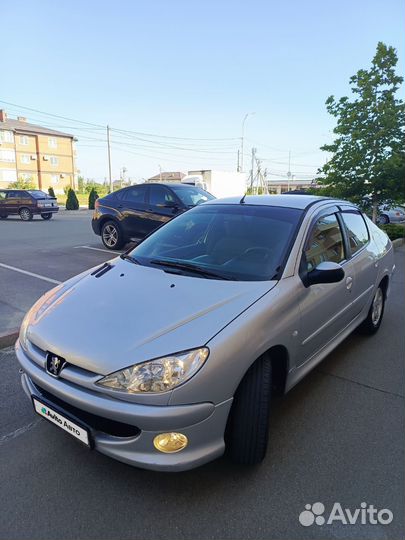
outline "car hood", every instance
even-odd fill
[[[276,285],[277,281],[241,282],[207,279],[167,273],[159,269],[137,265],[115,258],[105,273],[99,272],[100,278],[89,273],[80,279],[75,278],[35,305],[29,314],[27,335],[30,341],[43,350],[62,356],[70,363],[99,374],[104,375],[136,363],[205,345],[220,330]]]

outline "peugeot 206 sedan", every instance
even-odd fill
[[[266,456],[271,392],[289,390],[357,327],[372,335],[379,329],[394,267],[392,246],[387,236],[349,202],[302,195],[282,196],[255,196],[209,201],[173,219],[127,253],[67,281],[44,295],[30,310],[23,321],[16,350],[22,373],[22,385],[36,412],[89,447],[129,464],[151,469],[177,471],[193,468],[220,456],[226,450],[238,463],[255,464]]]

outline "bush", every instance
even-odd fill
[[[19,177],[17,181],[10,183],[8,186],[9,189],[22,189],[24,190],[37,189],[37,188],[32,178],[33,177],[27,178],[23,178]]]
[[[401,239],[405,238],[405,226],[397,224],[388,224],[384,225],[380,225],[380,228],[386,232],[386,233],[389,237],[391,241],[397,239]]]
[[[55,193],[53,187],[49,187],[48,189],[48,193],[51,197],[56,198]]]
[[[99,197],[99,196],[95,188],[92,188],[89,194],[88,201],[88,208],[93,210],[95,207],[95,202]]]
[[[78,210],[79,208],[79,202],[75,192],[72,188],[69,188],[67,195],[66,206],[66,210]]]

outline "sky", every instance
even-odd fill
[[[271,179],[284,178],[288,172],[290,151],[291,172],[297,180],[311,178],[327,158],[318,148],[331,140],[334,121],[326,112],[325,99],[332,94],[338,97],[350,94],[349,79],[358,69],[369,67],[379,40],[395,47],[399,55],[398,72],[404,74],[404,37],[405,3],[401,0],[248,0],[166,0],[97,0],[58,2],[47,0],[16,0],[2,3],[0,93],[0,105],[11,117],[26,116],[29,121],[71,133],[77,137],[78,165],[83,177],[102,181],[109,176],[105,126],[110,125],[112,168],[114,178],[118,178],[125,166],[127,178],[137,182],[163,171],[202,169],[237,170],[237,152],[240,148],[243,118],[250,112],[245,124],[244,169],[249,170],[251,147],[257,148],[257,156]]]

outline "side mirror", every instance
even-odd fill
[[[316,268],[309,272],[306,277],[306,281],[305,285],[308,286],[316,284],[329,283],[334,283],[339,282],[344,279],[345,274],[344,270],[340,264],[333,262],[321,262]]]

